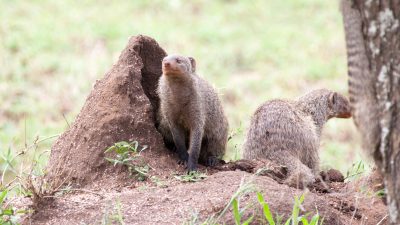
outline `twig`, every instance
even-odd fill
[[[68,189],[64,188],[66,189],[60,189],[60,191],[78,191],[85,192],[100,196],[101,198],[105,198],[105,196],[99,193],[85,189]]]
[[[388,214],[387,214],[376,224],[379,225],[388,217]]]
[[[72,202],[80,204],[94,205],[98,203],[92,203],[79,201],[73,200],[66,198],[61,197],[63,196],[56,196],[50,195],[48,196],[43,196],[43,198],[54,198],[61,199]]]
[[[70,125],[64,113],[62,113],[62,115],[64,119],[68,126],[69,129],[70,127]]]

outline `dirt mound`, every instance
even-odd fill
[[[115,173],[110,164],[104,160],[104,150],[116,142],[137,140],[140,144],[150,147],[142,153],[145,159],[152,159],[147,163],[157,171],[167,171],[176,169],[174,160],[164,146],[162,137],[155,128],[155,113],[157,109],[159,100],[155,91],[161,72],[161,60],[167,53],[152,39],[144,35],[130,38],[128,45],[122,52],[117,63],[112,68],[101,80],[97,81],[79,114],[70,128],[56,142],[52,147],[49,164],[47,168],[49,181],[55,186],[71,181],[75,184],[84,185],[91,181],[98,180],[105,176],[113,180],[122,173]]]

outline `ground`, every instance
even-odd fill
[[[249,173],[241,171],[227,171],[216,173],[199,182],[193,183],[181,183],[173,178],[166,179],[163,187],[158,187],[154,184],[146,183],[125,187],[115,190],[107,190],[104,186],[89,190],[83,189],[54,198],[41,208],[31,217],[26,219],[24,223],[41,224],[101,224],[106,220],[118,222],[114,215],[121,214],[122,221],[126,224],[181,224],[196,219],[196,225],[212,216],[218,216],[228,203],[241,184],[251,182],[261,191],[269,204],[272,212],[281,215],[290,215],[295,195],[300,196],[304,191],[283,185],[266,176],[255,176]],[[384,218],[386,207],[380,198],[368,197],[364,194],[354,192],[347,189],[345,184],[335,184],[342,186],[340,191],[327,194],[308,192],[306,195],[302,213],[318,211],[324,219],[324,224],[376,224]],[[255,192],[241,195],[240,202],[242,208],[252,203],[256,206],[246,210],[259,216],[261,207],[257,206]],[[232,214],[229,212],[219,220],[220,223],[224,221],[228,224],[234,224]]]

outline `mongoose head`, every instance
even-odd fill
[[[330,118],[334,117],[339,118],[350,118],[351,116],[351,111],[350,104],[347,98],[339,93],[333,91],[329,94],[328,99],[328,109],[329,107],[328,113],[328,117]]]
[[[196,68],[196,63],[195,59],[191,57],[187,57],[179,55],[167,55],[162,61],[162,67],[163,75],[167,76],[176,77],[183,76],[187,76],[195,72]]]
[[[318,119],[326,118],[324,119],[329,119],[334,117],[339,118],[347,118],[351,117],[351,113],[350,104],[346,97],[336,92],[330,90],[324,89],[318,89],[310,92],[304,95],[299,98],[299,102],[304,110],[308,111],[318,117]]]

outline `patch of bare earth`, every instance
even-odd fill
[[[52,148],[46,179],[55,191],[68,184],[71,191],[61,195],[49,196],[37,206],[34,213],[24,218],[23,224],[101,224],[104,218],[110,218],[120,213],[125,224],[181,224],[197,216],[199,222],[211,216],[218,216],[242,183],[250,182],[263,194],[273,213],[288,217],[292,210],[295,196],[301,195],[304,191],[281,184],[286,175],[286,169],[268,162],[242,161],[220,165],[215,168],[200,167],[202,171],[208,173],[208,178],[194,183],[183,183],[174,178],[175,173],[183,174],[185,170],[176,163],[176,156],[164,146],[162,137],[156,130],[157,123],[155,115],[159,102],[155,90],[158,79],[161,74],[161,60],[167,53],[151,38],[143,36],[132,37],[116,63],[103,79],[97,82],[72,126],[57,141]],[[343,183],[339,174],[327,171],[324,175],[327,184],[316,183],[307,193],[302,209],[303,213],[310,212],[313,216],[317,211],[324,219],[324,224],[377,224],[386,214],[387,209],[382,200],[358,191],[359,184],[351,185]],[[150,166],[150,177],[145,181],[140,181],[129,176],[125,167],[114,167],[104,159],[104,149],[121,140],[136,141],[150,147],[142,153],[143,160]],[[255,193],[251,192],[240,197],[240,207],[253,204],[246,212],[245,217],[255,213],[256,218],[262,215],[261,208],[256,201]],[[230,211],[220,218],[220,223],[234,224],[233,217]],[[258,224],[259,220],[255,219],[253,223]]]

